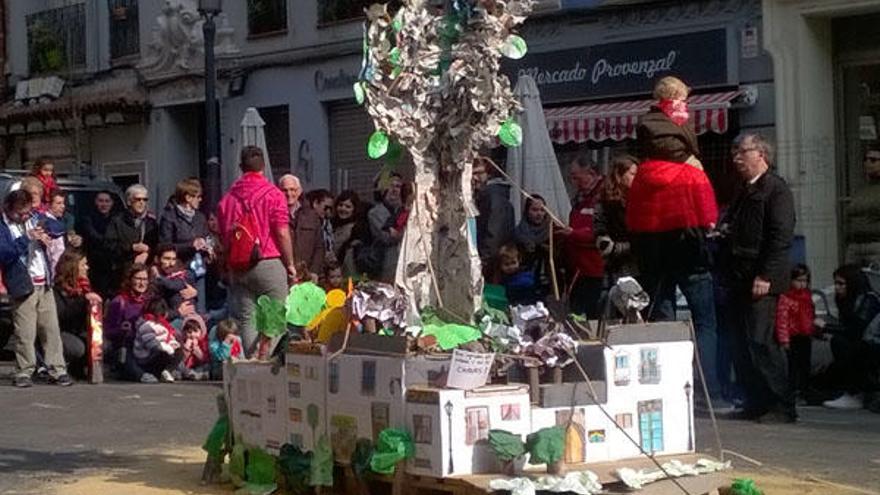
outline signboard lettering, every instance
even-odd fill
[[[649,94],[657,78],[673,74],[681,77],[692,87],[730,84],[732,80],[727,61],[727,33],[725,29],[714,30],[641,40],[630,41],[544,53],[532,53],[517,61],[505,60],[502,68],[512,79],[514,85],[518,76],[527,75],[533,77],[541,92],[542,100],[548,102],[614,96]]]
[[[454,349],[447,381],[447,387],[468,390],[474,389],[482,386],[486,384],[492,364],[494,361],[494,353],[476,353]]]

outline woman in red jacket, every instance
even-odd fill
[[[809,391],[809,382],[811,367],[811,354],[812,338],[815,332],[815,309],[810,288],[811,275],[808,266],[801,264],[796,264],[792,270],[790,289],[779,297],[776,316],[776,335],[777,341],[781,347],[787,350],[789,361],[789,375],[792,389],[803,395]]]

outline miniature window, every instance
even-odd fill
[[[628,413],[618,414],[615,417],[615,421],[617,425],[621,428],[632,428],[632,414]]]
[[[661,377],[660,367],[658,363],[658,349],[656,348],[641,349],[641,360],[639,370],[639,381],[643,384],[655,384],[660,383]]]
[[[376,369],[376,361],[368,361],[366,360],[362,362],[361,391],[361,395],[375,395]]]
[[[414,443],[419,444],[432,444],[432,417],[428,415],[413,415],[413,421]]]
[[[315,366],[307,366],[306,369],[305,375],[306,379],[314,380],[318,380],[318,375],[317,370]]]
[[[488,438],[488,432],[490,428],[489,421],[489,414],[488,407],[474,407],[466,409],[466,445],[472,445]]]
[[[297,378],[300,376],[300,365],[295,363],[292,363],[288,365],[288,374],[290,377]]]
[[[288,384],[289,390],[289,396],[292,398],[300,398],[301,394],[301,384],[297,382],[291,382]]]
[[[625,352],[621,352],[615,355],[614,381],[615,385],[628,385],[630,381],[630,375],[629,354]]]
[[[639,402],[638,406],[639,414],[639,429],[641,440],[642,449],[650,453],[662,451],[664,449],[662,411],[662,400],[647,401]]]
[[[337,394],[339,390],[339,370],[338,363],[332,361],[329,365],[329,392],[333,394]]]
[[[427,469],[431,469],[432,467],[430,459],[419,458],[415,458],[414,461],[414,465],[416,468]]]
[[[300,434],[290,434],[290,441],[291,445],[298,447],[302,447],[303,445],[303,436]]]
[[[521,419],[520,408],[520,404],[503,404],[501,407],[501,415],[502,421],[517,421]]]
[[[290,408],[289,411],[290,422],[298,423],[302,422],[302,410],[297,408]]]

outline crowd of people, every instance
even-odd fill
[[[675,320],[678,293],[684,296],[694,324],[704,384],[715,407],[738,402],[738,418],[795,422],[797,401],[819,402],[831,407],[880,407],[876,396],[880,347],[880,300],[859,265],[844,265],[834,273],[838,318],[816,319],[809,269],[790,260],[796,219],[793,196],[786,182],[773,172],[773,145],[760,134],[744,133],[732,143],[732,161],[743,182],[738,194],[721,212],[703,166],[686,104],[689,90],[681,80],[667,76],[655,88],[656,105],[639,121],[637,155],[617,155],[605,174],[585,155],[566,165],[575,195],[567,224],[557,223],[541,197],[515,188],[495,161],[478,159],[473,172],[478,252],[488,284],[503,288],[508,305],[528,305],[547,300],[558,286],[571,311],[593,320],[620,318],[606,297],[617,279],[636,278],[651,300],[642,314],[649,321]],[[210,215],[203,214],[201,185],[195,177],[181,180],[157,217],[150,212],[148,190],[140,184],[127,188],[122,210],[115,214],[112,194],[97,193],[92,212],[79,219],[65,214],[65,193],[56,186],[50,161],[37,161],[32,175],[4,199],[0,239],[0,264],[15,311],[16,386],[30,386],[35,376],[63,386],[85,373],[88,348],[86,317],[95,305],[104,305],[105,361],[124,378],[144,382],[215,378],[222,362],[230,357],[271,355],[278,339],[261,338],[253,324],[259,295],[284,300],[291,284],[310,280],[328,289],[344,287],[349,279],[393,283],[414,188],[395,172],[377,176],[372,202],[348,189],[336,195],[322,188],[306,192],[296,175],[284,175],[275,183],[264,175],[263,150],[245,146],[240,157],[241,174]],[[813,373],[811,351],[819,340],[829,341],[835,362],[820,377]],[[517,225],[510,194],[523,194],[527,197]],[[873,239],[858,248],[859,263],[872,262]],[[869,170],[869,181],[880,179],[880,149]],[[874,198],[866,198],[855,205],[864,210]],[[862,230],[874,232],[877,226],[865,221]]]

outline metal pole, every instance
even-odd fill
[[[214,44],[216,29],[214,20],[215,14],[206,12],[203,27],[205,59],[205,122],[206,144],[206,179],[207,205],[209,209],[213,209],[220,200],[221,194],[220,162],[218,140],[218,124],[216,100],[216,72],[214,52]]]

